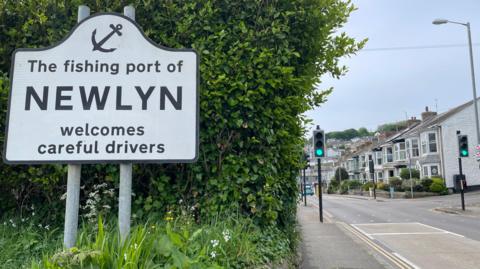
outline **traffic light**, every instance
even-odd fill
[[[314,130],[313,135],[313,136],[314,156],[317,158],[325,157],[326,152],[325,151],[325,135],[323,130]]]
[[[304,169],[307,169],[309,167],[309,163],[310,155],[308,153],[304,153],[303,158],[304,165]]]
[[[458,135],[459,157],[467,157],[469,156],[468,143],[468,136],[466,135]]]

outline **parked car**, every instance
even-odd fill
[[[314,193],[311,185],[306,185],[305,188],[305,193],[306,195],[310,195],[310,196],[314,195]]]

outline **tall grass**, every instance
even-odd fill
[[[189,268],[194,269],[213,268],[268,268],[280,260],[287,258],[291,255],[291,244],[284,233],[273,227],[262,230],[248,219],[236,218],[220,218],[207,224],[198,225],[188,218],[179,218],[172,221],[149,221],[145,224],[133,226],[129,236],[124,243],[120,241],[116,221],[110,221],[104,222],[100,217],[97,225],[83,225],[77,241],[77,247],[66,251],[59,248],[56,254],[49,253],[44,255],[40,261],[33,263],[31,267],[36,269],[43,268],[53,269],[62,268],[103,268],[107,269],[160,268]]]

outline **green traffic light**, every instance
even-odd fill
[[[323,149],[316,149],[316,155],[319,156],[323,156]]]
[[[464,156],[468,156],[468,151],[466,150],[461,150],[461,155]]]

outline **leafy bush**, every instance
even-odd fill
[[[374,187],[374,185],[372,181],[369,181],[362,185],[362,189],[365,191],[368,191],[369,189]]]
[[[444,184],[444,179],[440,177],[432,177],[431,179],[433,184],[434,183],[445,185]]]
[[[382,182],[378,182],[380,183],[377,183],[377,189],[387,191],[389,191],[390,185],[386,183]]]
[[[136,7],[137,22],[154,42],[173,48],[192,47],[199,52],[201,61],[199,67],[202,79],[200,87],[200,152],[198,162],[191,164],[140,164],[134,166],[134,186],[135,198],[133,212],[140,216],[162,215],[169,210],[176,210],[176,204],[181,200],[195,209],[197,221],[213,218],[220,212],[238,212],[253,219],[260,225],[294,226],[297,194],[296,177],[301,164],[298,157],[303,147],[305,112],[324,102],[331,90],[317,91],[321,75],[329,74],[338,79],[347,69],[339,64],[340,57],[354,53],[365,44],[337,32],[354,8],[347,0],[317,1],[295,0],[278,3],[261,1],[136,1],[128,2]],[[26,0],[21,2],[0,0],[0,99],[5,106],[8,87],[7,79],[12,51],[19,47],[44,47],[54,44],[63,38],[76,23],[77,5],[87,4],[93,13],[103,11],[121,12],[126,1],[108,1],[108,5],[99,0],[43,1]],[[1,213],[33,203],[52,208],[64,192],[65,166],[7,166],[2,164],[0,177]],[[88,189],[109,179],[113,186],[118,186],[118,165],[84,165],[82,171],[82,182]],[[0,112],[0,130],[4,131],[5,107]]]
[[[393,187],[394,187],[395,191],[403,191],[402,184],[402,180],[400,178],[396,177],[390,177],[388,181],[390,186]]]
[[[412,184],[413,183],[413,190],[416,192],[420,192],[424,191],[424,189],[420,182],[420,180],[413,178],[415,179],[410,180],[411,179],[402,180],[402,184],[401,188],[406,191],[410,191],[412,187],[411,183]],[[413,182],[411,181],[413,180]]]
[[[400,177],[403,179],[410,179],[410,171],[411,169],[412,178],[417,178],[417,180],[420,176],[420,171],[416,169],[414,169],[402,168],[400,171]]]
[[[433,180],[427,177],[420,180],[422,181],[420,182],[422,186],[425,190],[429,190],[430,186],[433,182]]]
[[[346,180],[341,182],[338,190],[340,194],[344,194],[348,192],[348,190],[356,188],[361,186],[362,184],[357,180]]]
[[[443,183],[433,182],[430,186],[429,188],[430,192],[438,193],[443,194],[448,191],[446,187],[445,187]]]
[[[357,188],[362,186],[362,183],[358,180],[349,180],[348,183],[350,188]]]

